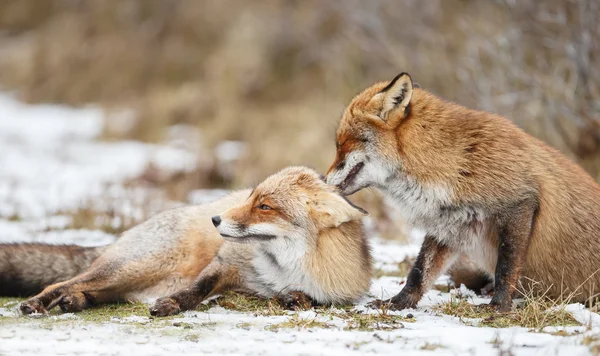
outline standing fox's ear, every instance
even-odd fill
[[[342,224],[353,220],[357,220],[369,214],[363,209],[354,205],[345,198],[334,192],[324,191],[312,195],[309,202],[310,206],[310,211],[318,227],[323,228],[337,228]]]
[[[401,118],[407,117],[410,111],[410,103],[413,92],[413,84],[412,79],[408,73],[403,72],[395,77],[389,84],[373,97],[372,101],[376,100],[380,102],[381,111],[379,115],[383,120],[388,121],[388,114],[395,109],[399,109],[402,114]]]

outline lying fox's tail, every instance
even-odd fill
[[[0,244],[0,296],[9,296],[26,297],[31,296],[41,291],[47,286],[73,277],[87,269],[106,247],[84,247],[72,245],[52,245],[36,243],[10,243],[8,244]]]

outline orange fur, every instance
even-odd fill
[[[370,156],[397,168],[402,177],[410,177],[421,190],[440,192],[441,209],[460,209],[467,207],[483,212],[484,220],[475,219],[464,229],[481,237],[478,268],[493,276],[497,265],[498,247],[501,238],[499,226],[503,224],[510,230],[511,224],[506,221],[520,222],[513,233],[529,236],[514,241],[515,270],[507,274],[507,280],[513,291],[517,286],[516,278],[520,275],[536,282],[536,288],[540,291],[548,290],[548,296],[558,298],[573,295],[575,301],[585,301],[600,294],[600,187],[586,172],[559,152],[526,133],[508,120],[496,114],[472,110],[444,100],[423,89],[412,88],[410,102],[406,109],[394,108],[382,114],[386,93],[381,91],[394,83],[381,82],[367,89],[355,97],[344,112],[337,134],[337,156],[328,171],[328,179],[341,171],[346,157],[356,150],[366,150]],[[532,209],[524,205],[523,211],[532,212],[531,229],[528,233],[528,220],[519,221],[519,203],[531,198]],[[377,138],[368,149],[361,139],[367,133]],[[467,236],[456,236],[464,241]]]

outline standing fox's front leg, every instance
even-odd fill
[[[490,305],[495,307],[501,312],[506,312],[510,311],[512,304],[512,296],[516,289],[520,274],[524,265],[535,217],[537,213],[538,205],[536,199],[523,201],[507,213],[500,217],[498,231],[499,240],[498,257],[495,273],[495,282],[494,293]]]
[[[193,309],[205,299],[222,292],[228,289],[232,289],[239,285],[239,275],[236,268],[226,268],[215,258],[202,272],[191,287],[167,297],[159,298],[150,309],[150,315],[161,317],[178,314],[179,312]]]
[[[435,281],[444,270],[448,266],[454,261],[458,254],[447,247],[441,244],[434,238],[428,235],[425,238],[418,256],[408,276],[406,284],[400,293],[388,300],[376,300],[368,305],[377,308],[386,307],[392,310],[398,310],[415,307],[423,295]]]

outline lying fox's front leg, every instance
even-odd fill
[[[212,296],[223,292],[230,289],[234,289],[240,285],[240,280],[238,271],[234,268],[226,268],[215,258],[202,272],[191,287],[167,297],[159,298],[150,309],[150,315],[161,317],[178,314],[180,312],[193,309],[204,300]]]
[[[423,295],[431,286],[439,276],[456,258],[458,254],[447,247],[438,243],[436,239],[430,236],[426,236],[417,258],[408,276],[406,284],[400,293],[388,300],[376,300],[369,304],[370,307],[379,308],[383,307],[393,310],[398,310],[415,307]]]
[[[291,310],[305,310],[309,309],[313,306],[321,305],[305,293],[297,291],[290,291],[282,294],[279,294],[275,297],[280,306],[286,309]]]
[[[58,305],[63,313],[70,313],[79,312],[86,309],[103,304],[117,302],[121,300],[118,295],[108,292],[75,292],[75,293],[64,295],[58,301]]]

